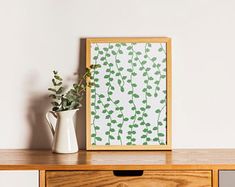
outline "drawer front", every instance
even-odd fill
[[[81,186],[88,187],[208,187],[212,186],[211,183],[211,171],[145,171],[141,173],[141,171],[113,171],[53,171],[46,171],[46,187],[77,187]]]
[[[25,171],[23,170],[1,170],[0,173],[0,187],[38,187],[39,185],[38,171],[36,170],[29,170]]]

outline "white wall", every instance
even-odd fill
[[[44,120],[44,114],[48,110],[47,87],[49,86],[53,68],[59,70],[64,77],[71,78],[72,73],[77,71],[79,63],[84,63],[84,49],[79,50],[81,38],[92,37],[145,36],[167,36],[172,37],[173,57],[173,148],[235,148],[234,134],[235,130],[234,106],[235,102],[235,87],[233,83],[235,76],[234,70],[235,66],[234,48],[235,36],[235,1],[227,0],[116,0],[0,0],[0,84],[1,88],[0,97],[0,148],[50,148],[51,136]],[[80,120],[80,143],[84,148],[84,110],[79,113]]]

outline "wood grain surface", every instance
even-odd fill
[[[202,187],[207,187],[211,186],[211,171],[144,171],[144,174],[141,176],[114,176],[113,171],[47,171],[46,174],[46,187],[79,187],[81,186],[86,187],[157,187]]]
[[[210,169],[208,170],[216,169],[235,169],[235,150],[228,149],[208,150],[193,150],[188,149],[188,150],[157,151],[80,151],[74,154],[55,154],[48,150],[0,150],[0,170],[29,170],[33,169],[38,170],[116,170],[125,170],[132,169],[136,170],[141,169],[145,170],[168,169]]]

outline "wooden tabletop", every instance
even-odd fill
[[[103,170],[126,169],[139,169],[140,167],[147,170],[166,169],[194,169],[198,168],[203,169],[213,169],[217,168],[222,169],[235,169],[235,150],[231,149],[207,149],[203,150],[188,149],[184,150],[160,151],[80,151],[74,154],[55,154],[48,150],[0,150],[0,170],[66,170]]]

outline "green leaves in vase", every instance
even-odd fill
[[[90,87],[94,85],[93,80],[91,74],[94,70],[100,67],[100,65],[96,64],[98,65],[92,65],[86,69],[85,73],[81,76],[79,77],[78,82],[74,83],[72,87],[66,92],[65,93],[65,88],[63,85],[63,80],[57,71],[53,71],[53,75],[52,82],[53,86],[47,89],[51,92],[53,92],[48,96],[51,98],[52,110],[57,112],[62,111],[77,109],[81,107],[82,107],[81,101],[82,101],[85,92],[87,87]]]

